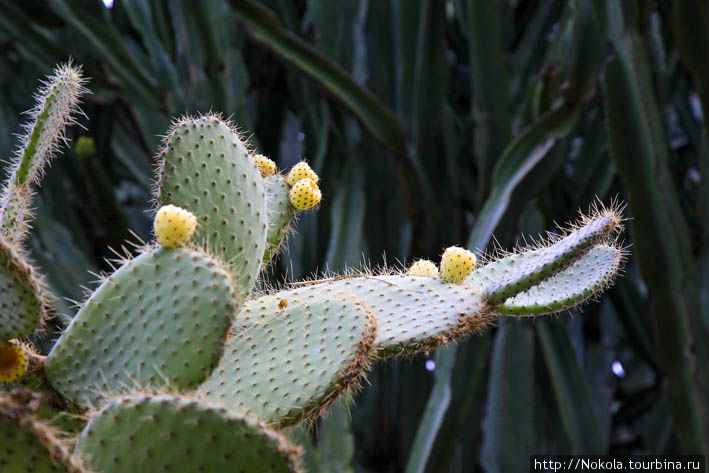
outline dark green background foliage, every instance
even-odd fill
[[[698,453],[707,451],[709,292],[709,150],[705,117],[709,112],[709,4],[704,0],[665,1],[621,0],[568,1],[548,0],[367,0],[167,1],[117,0],[109,11],[97,0],[1,1],[0,6],[0,148],[5,159],[13,153],[20,112],[30,108],[37,79],[71,56],[84,66],[92,92],[83,108],[89,118],[71,130],[72,137],[91,136],[96,142],[96,155],[78,157],[72,149],[54,163],[38,193],[32,251],[56,295],[58,312],[74,314],[68,299],[81,300],[81,285],[91,286],[91,272],[107,268],[108,247],[118,248],[127,240],[150,239],[149,204],[153,159],[172,116],[215,110],[229,116],[248,133],[255,148],[273,158],[283,170],[305,157],[321,177],[324,200],[319,210],[302,216],[288,249],[270,270],[273,281],[349,266],[395,264],[423,256],[435,259],[451,243],[491,251],[494,237],[505,249],[571,218],[597,198],[606,203],[616,196],[628,203],[625,242],[631,247],[623,278],[598,302],[560,318],[500,322],[496,329],[431,356],[438,364],[433,374],[423,368],[427,357],[378,364],[351,411],[351,422],[341,408],[309,434],[318,446],[308,450],[305,461],[315,471],[411,472],[524,471],[531,453]],[[614,359],[624,366],[624,377],[610,371]]]

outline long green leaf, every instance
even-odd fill
[[[533,419],[534,405],[534,353],[533,332],[530,327],[518,321],[504,321],[498,329],[495,338],[489,384],[486,416],[483,427],[485,434],[481,454],[481,459],[487,473],[500,472],[525,471],[529,464],[529,455],[535,453],[535,440]],[[509,455],[512,450],[515,454]]]
[[[348,72],[307,43],[284,28],[273,12],[257,2],[249,0],[231,0],[230,4],[242,22],[247,26],[254,37],[265,44],[280,56],[293,64],[303,72],[321,84],[354,113],[374,136],[393,150],[397,155],[407,155],[404,132],[398,121],[390,110],[380,102],[376,96],[356,82]]]
[[[542,350],[546,367],[552,383],[552,387],[566,433],[570,440],[575,454],[604,454],[607,450],[607,446],[603,444],[602,439],[606,436],[601,434],[601,428],[587,381],[584,372],[577,359],[576,355],[562,324],[548,321],[538,321],[535,325],[536,330]]]
[[[634,239],[634,248],[643,277],[652,294],[652,312],[658,336],[658,356],[662,369],[668,378],[673,420],[680,434],[683,452],[698,453],[705,450],[702,420],[705,413],[694,378],[696,361],[691,352],[690,320],[685,292],[687,257],[683,248],[689,235],[677,221],[682,218],[667,168],[666,147],[663,137],[641,41],[638,37],[631,34],[623,45],[622,54],[609,62],[604,75],[608,124],[607,129],[614,158],[629,190],[629,198],[633,219],[631,223]]]

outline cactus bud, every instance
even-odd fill
[[[197,225],[197,220],[194,214],[182,208],[172,205],[167,205],[160,208],[156,215],[154,225],[155,234],[160,245],[167,248],[172,248],[186,244],[195,232]]]
[[[254,156],[254,161],[256,165],[259,170],[262,177],[265,178],[274,174],[275,174],[276,168],[275,162],[263,155],[259,154]]]
[[[459,247],[450,247],[445,250],[441,260],[441,272],[442,278],[445,282],[458,284],[462,283],[467,276],[472,272],[476,264],[476,256],[471,252]]]
[[[84,162],[95,156],[96,152],[96,147],[94,139],[90,137],[86,136],[80,136],[76,142],[74,150],[77,157],[80,161]]]
[[[10,342],[0,341],[0,382],[12,382],[18,380],[25,374],[29,359],[28,355],[18,343]]]
[[[289,173],[287,177],[287,182],[292,188],[296,183],[302,179],[308,178],[317,184],[319,178],[316,174],[305,161],[301,161],[294,166]]]
[[[419,276],[424,277],[439,278],[439,272],[434,263],[428,260],[424,259],[420,259],[412,264],[407,273],[410,276]]]
[[[307,210],[315,206],[321,202],[322,194],[316,183],[311,178],[304,178],[297,181],[290,191],[289,196],[291,204],[296,210]]]

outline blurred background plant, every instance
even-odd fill
[[[632,245],[626,273],[600,302],[561,318],[500,323],[496,329],[433,355],[378,364],[349,412],[339,406],[315,431],[293,433],[309,444],[304,461],[311,471],[412,472],[526,471],[530,453],[699,453],[707,451],[709,386],[709,184],[709,145],[705,115],[709,107],[709,4],[704,0],[578,0],[341,0],[228,0],[104,0],[0,1],[0,147],[7,160],[14,150],[18,112],[29,109],[36,79],[70,56],[83,65],[90,80],[82,129],[73,129],[74,148],[53,164],[39,193],[31,250],[56,295],[56,311],[71,315],[82,286],[92,286],[92,273],[106,268],[107,247],[118,248],[135,235],[150,240],[149,203],[153,157],[172,116],[218,110],[253,132],[252,145],[286,169],[304,157],[322,178],[324,199],[320,211],[307,214],[269,275],[271,282],[299,278],[327,269],[400,264],[421,256],[437,259],[442,248],[456,243],[487,252],[524,243],[521,236],[540,234],[599,199],[628,201],[626,243]]]

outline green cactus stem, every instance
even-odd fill
[[[298,461],[299,450],[279,434],[270,430],[261,422],[228,410],[219,405],[172,395],[136,395],[113,400],[93,416],[80,436],[76,451],[86,458],[87,465],[102,473],[150,473],[165,471],[176,473],[209,472],[232,473],[253,473],[272,472],[276,473],[299,472]]]
[[[276,296],[266,296],[245,304],[236,322],[219,365],[199,390],[200,395],[264,419],[271,424],[283,426],[314,419],[326,411],[339,395],[357,388],[373,355],[373,345],[376,335],[376,320],[366,306],[345,292],[324,298],[293,294],[281,299]]]
[[[172,249],[154,248],[127,262],[105,280],[85,303],[50,352],[45,365],[46,375],[53,387],[68,399],[81,404],[96,403],[107,395],[146,386],[159,386],[167,384],[176,389],[195,389],[216,365],[222,353],[225,337],[238,305],[232,278],[217,260],[199,250],[184,248]]]
[[[193,118],[186,117],[175,122],[165,139],[163,150],[160,154],[159,174],[155,189],[155,201],[161,205],[171,204],[188,210],[198,217],[198,227],[195,241],[203,241],[211,253],[221,258],[235,277],[237,293],[242,297],[246,296],[256,283],[266,246],[267,224],[266,196],[263,179],[248,150],[233,127],[216,115],[210,114]]]
[[[40,326],[45,318],[47,310],[43,280],[37,276],[35,271],[15,249],[0,238],[0,341],[29,335]]]
[[[267,197],[268,219],[268,231],[265,251],[263,261],[267,263],[277,255],[285,241],[294,221],[295,213],[290,203],[289,196],[290,187],[287,182],[285,177],[278,174],[266,177],[265,182]]]
[[[45,167],[60,148],[61,143],[66,142],[66,128],[74,123],[81,96],[88,91],[83,86],[86,80],[82,75],[81,69],[70,62],[56,68],[36,94],[36,105],[30,112],[31,120],[25,126],[9,177],[3,189],[0,210],[0,227],[4,240],[11,244],[20,244],[29,224],[32,191],[31,186],[39,181]]]

